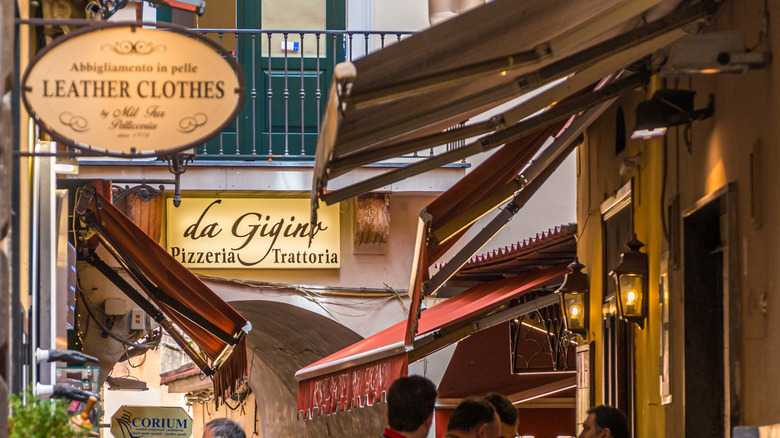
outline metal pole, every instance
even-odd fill
[[[256,104],[257,93],[256,84],[256,44],[256,32],[251,32],[252,42],[252,82],[251,95],[252,103],[252,117],[251,121],[252,131],[252,156],[257,155],[257,146],[256,142],[257,138]]]
[[[285,123],[285,144],[284,155],[287,156],[289,155],[289,99],[288,76],[289,76],[288,69],[288,54],[286,49],[288,40],[288,33],[284,32],[284,37],[284,90],[283,94],[284,98],[284,104],[285,112],[284,117]]]
[[[318,32],[316,35],[316,91],[315,95],[316,107],[317,119],[316,123],[317,129],[317,137],[319,138],[320,133],[321,121],[321,85],[320,78],[321,80],[320,57],[320,35]]]
[[[235,140],[236,148],[235,155],[240,155],[240,146],[239,142],[240,136],[240,122],[241,116],[235,118],[236,128],[236,136]],[[239,59],[239,34],[235,33],[236,52],[235,55],[236,59]],[[254,60],[251,61],[254,63]]]
[[[300,33],[300,88],[301,110],[301,148],[300,155],[305,155],[305,126],[304,122],[305,114],[305,94],[306,96],[304,85],[304,33]]]
[[[272,133],[273,129],[272,118],[272,100],[273,96],[272,83],[272,33],[267,33],[268,45],[268,54],[267,58],[268,68],[268,72],[267,76],[268,86],[266,94],[267,98],[268,126],[268,139],[269,143],[268,148],[268,161],[272,161],[273,150],[272,147],[272,140],[273,138]]]

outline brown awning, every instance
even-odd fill
[[[248,321],[210,289],[197,277],[177,261],[114,206],[111,201],[89,187],[80,190],[77,202],[77,212],[90,229],[95,232],[100,242],[120,263],[144,293],[145,297],[140,294],[93,253],[88,260],[138,304],[161,324],[181,345],[182,339],[177,329],[185,333],[199,349],[200,353],[194,352],[184,340],[182,347],[206,375],[213,375],[215,392],[218,401],[229,395],[237,389],[247,372],[245,335],[252,328]],[[163,319],[163,315],[175,325]]]
[[[312,194],[314,208],[319,198],[330,204],[460,159],[527,137],[605,100],[610,96],[589,95],[570,106],[551,105],[577,93],[603,78],[668,45],[683,35],[680,26],[707,16],[706,4],[695,3],[658,18],[664,8],[673,9],[678,0],[599,0],[584,2],[576,0],[496,0],[349,64],[342,64],[336,69],[317,147]],[[480,137],[469,144],[349,186],[328,191],[328,183],[338,176],[364,165],[450,142]],[[544,86],[550,86],[544,92],[487,121],[469,124],[462,128],[447,129],[491,108]]]

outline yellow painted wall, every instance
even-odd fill
[[[586,141],[578,150],[577,161],[578,183],[577,221],[579,225],[578,253],[590,277],[590,340],[595,342],[591,351],[595,358],[595,368],[591,370],[595,381],[595,399],[590,401],[592,406],[604,403],[603,384],[602,302],[605,289],[603,272],[608,272],[615,266],[603,266],[603,245],[601,203],[614,194],[629,181],[633,180],[632,200],[634,229],[639,240],[647,245],[641,250],[648,254],[650,267],[649,278],[649,315],[644,329],[635,328],[635,408],[637,437],[664,437],[664,416],[658,388],[658,368],[660,313],[658,302],[659,265],[662,248],[662,235],[660,213],[661,173],[662,153],[661,140],[643,141],[629,140],[625,150],[615,155],[615,115],[619,105],[624,110],[627,130],[634,125],[632,109],[646,96],[643,91],[620,99],[617,105],[607,110],[604,116],[589,129]],[[625,177],[618,174],[622,159],[641,154],[641,166]],[[648,91],[648,97],[659,83],[656,78]],[[608,276],[605,281],[613,281]]]
[[[715,98],[715,114],[711,119],[694,122],[687,142],[684,127],[670,129],[666,136],[668,157],[665,200],[662,207],[663,167],[663,140],[629,141],[626,152],[615,155],[615,107],[611,108],[588,130],[585,144],[578,151],[578,199],[577,213],[580,237],[577,251],[591,279],[591,321],[590,340],[594,342],[596,396],[591,405],[602,403],[601,273],[613,267],[602,266],[600,204],[629,180],[618,173],[622,158],[642,153],[642,167],[631,175],[634,179],[634,223],[638,238],[646,244],[650,273],[649,317],[644,329],[635,331],[635,376],[636,438],[685,436],[684,290],[682,261],[669,267],[671,322],[670,326],[671,402],[661,405],[659,385],[660,311],[658,286],[662,254],[672,244],[681,245],[681,235],[672,235],[671,244],[663,235],[661,215],[678,195],[681,212],[691,208],[700,200],[731,184],[736,190],[736,238],[727,243],[738,252],[738,262],[729,266],[729,290],[732,307],[724,332],[731,337],[732,352],[724,350],[724,356],[734,359],[723,378],[732,380],[731,404],[739,406],[736,425],[760,425],[780,422],[780,405],[771,402],[780,384],[780,351],[774,344],[780,323],[780,233],[775,225],[780,218],[780,205],[774,177],[780,158],[780,112],[777,108],[780,72],[775,63],[764,69],[750,71],[746,74],[667,78],[665,86],[657,77],[649,88],[621,98],[618,103],[624,110],[627,131],[633,129],[635,105],[659,87],[697,90],[695,108],[704,108],[711,92]],[[771,51],[780,44],[780,3],[760,0],[728,2],[711,27],[704,31],[739,30],[744,32],[746,46],[755,51]],[[751,156],[758,155],[751,174]]]
[[[256,407],[254,394],[250,394],[244,402],[239,405],[235,401],[231,405],[232,409],[223,404],[216,410],[213,401],[193,402],[190,407],[193,419],[193,437],[202,437],[205,424],[214,419],[219,418],[228,418],[240,424],[244,430],[247,438],[262,438],[263,434],[260,425],[260,421],[257,415],[255,415]]]
[[[659,302],[660,264],[663,234],[661,218],[661,200],[663,149],[663,141],[660,137],[648,141],[639,141],[638,149],[642,155],[642,163],[634,191],[634,227],[638,237],[646,245],[644,249],[648,255],[649,263],[649,276],[648,315],[644,330],[635,330],[635,410],[637,423],[635,429],[638,437],[665,437],[664,412],[661,404],[658,380],[659,372],[660,330],[660,311]],[[658,87],[661,80],[655,77],[648,90],[648,99]],[[633,126],[633,120],[628,120],[628,125]]]

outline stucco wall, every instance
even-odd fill
[[[428,16],[428,6],[426,1],[418,0],[374,0],[374,14],[375,30],[385,30],[398,31],[402,30],[413,31],[417,31],[429,27]]]

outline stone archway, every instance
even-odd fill
[[[350,412],[318,417],[313,420],[305,421],[297,419],[297,393],[298,385],[294,375],[297,370],[328,355],[362,339],[362,337],[346,327],[326,317],[287,303],[263,301],[236,301],[229,303],[252,323],[253,328],[247,338],[247,348],[249,367],[249,384],[257,400],[258,414],[262,436],[266,438],[283,437],[352,437],[379,436],[385,423],[385,409],[382,405],[353,410]]]

